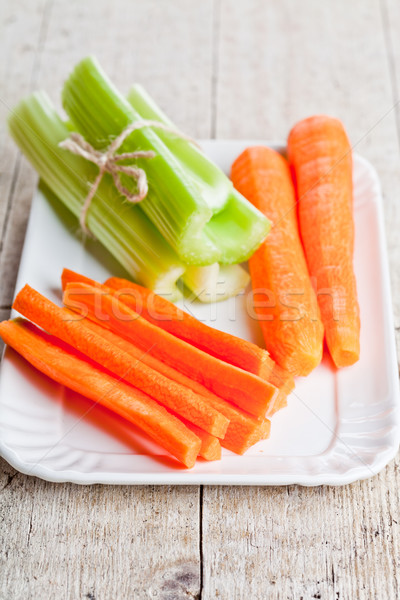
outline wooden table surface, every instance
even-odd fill
[[[292,123],[308,114],[326,112],[342,118],[357,151],[374,163],[382,182],[394,302],[396,331],[400,331],[400,158],[399,145],[400,104],[400,3],[393,0],[302,0],[159,0],[16,0],[0,3],[0,318],[8,317],[31,200],[37,179],[6,133],[5,116],[18,99],[36,88],[44,88],[58,104],[61,86],[73,63],[89,53],[95,53],[123,92],[136,80],[144,84],[180,127],[196,137],[284,139]],[[399,460],[370,480],[339,488],[263,487],[113,487],[54,484],[22,475],[0,460],[0,600],[45,599],[208,599],[398,599],[400,559]]]

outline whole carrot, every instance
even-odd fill
[[[142,392],[96,368],[91,364],[57,345],[57,340],[23,319],[17,319],[0,323],[0,337],[37,369],[55,381],[110,409],[136,425],[189,468],[193,467],[201,447],[201,440],[178,419],[171,414],[154,400]]]
[[[336,367],[350,366],[359,359],[360,349],[360,328],[359,309],[353,263],[354,227],[352,209],[352,158],[351,147],[342,123],[336,119],[322,115],[308,118],[298,123],[290,133],[288,141],[288,155],[295,174],[297,184],[299,224],[309,270],[316,283],[318,299],[328,348]]]
[[[295,192],[288,164],[284,157],[272,149],[261,146],[247,148],[233,163],[231,177],[236,188],[272,221],[272,226],[269,236],[249,261],[254,297],[254,307],[264,335],[266,346],[272,357],[280,366],[296,375],[307,375],[320,363],[323,347],[323,328],[320,318],[316,296],[311,284],[306,262],[298,231],[296,212],[294,208],[296,203]]]

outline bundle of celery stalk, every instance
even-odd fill
[[[250,257],[266,236],[270,226],[268,220],[237,192],[223,172],[192,143],[167,130],[149,126],[135,131],[127,137],[117,153],[145,150],[155,151],[154,159],[135,159],[135,165],[145,170],[149,187],[147,196],[138,204],[130,204],[116,188],[110,174],[104,175],[89,208],[86,221],[88,229],[119,262],[136,281],[172,299],[180,295],[178,281],[183,282],[201,301],[216,301],[236,294],[247,284],[248,274],[238,263]],[[88,160],[59,147],[72,131],[79,132],[95,149],[102,150],[131,123],[140,120],[154,120],[172,127],[171,123],[140,86],[134,86],[126,98],[120,94],[106,76],[95,59],[89,57],[79,63],[65,83],[62,94],[64,108],[69,118],[68,122],[63,121],[44,92],[35,93],[20,102],[9,118],[10,131],[17,144],[30,161],[43,181],[76,217],[80,216],[85,199],[99,169]]]

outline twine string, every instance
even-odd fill
[[[99,171],[84,201],[80,215],[80,225],[85,234],[91,235],[87,225],[87,216],[90,206],[105,173],[109,173],[112,177],[115,185],[119,192],[130,202],[134,204],[140,202],[148,195],[148,182],[146,173],[142,168],[132,165],[120,165],[118,161],[133,160],[141,158],[150,159],[155,157],[156,153],[152,151],[137,151],[118,154],[116,153],[127,137],[136,130],[146,127],[157,127],[173,134],[198,146],[197,142],[173,127],[157,121],[147,120],[142,120],[134,122],[124,129],[110,144],[104,152],[97,150],[78,133],[72,132],[70,136],[59,144],[60,147],[86,159],[96,165]],[[136,182],[136,191],[131,191],[122,184],[121,173],[130,177]]]

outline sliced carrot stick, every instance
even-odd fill
[[[94,331],[136,358],[141,358],[144,363],[168,377],[191,389],[208,400],[211,406],[226,416],[230,422],[224,439],[219,441],[223,447],[242,455],[249,447],[258,441],[269,437],[270,422],[267,418],[261,421],[233,406],[215,394],[200,383],[168,365],[150,354],[143,354],[142,350],[124,338],[101,326],[99,321],[85,319],[86,325]],[[269,412],[269,416],[287,405],[286,396],[294,387],[293,377],[286,371],[274,363],[273,373],[276,373],[276,383],[283,382],[285,387],[279,393]],[[65,268],[63,274],[63,289],[65,290],[68,283],[93,281],[96,286],[98,283]],[[145,292],[149,290],[140,286]]]
[[[105,286],[114,290],[118,295],[119,300],[126,303],[131,309],[140,314],[147,320],[157,325],[170,333],[219,359],[257,375],[264,379],[279,389],[280,396],[288,395],[294,387],[294,381],[291,374],[278,366],[271,358],[266,351],[247,341],[208,326],[167,300],[159,296],[152,291],[128,280],[112,277],[105,282]],[[86,283],[97,286],[98,283],[68,269],[64,269],[62,276],[63,291],[68,283],[79,282]]]
[[[27,285],[17,294],[13,308],[53,335],[54,335],[113,373],[155,399],[164,405],[211,434],[220,437],[224,436],[229,423],[226,417],[210,406],[203,397],[152,369],[141,361],[141,356],[134,358],[123,350],[117,347],[95,332],[87,328],[85,322],[77,314],[56,305]]]
[[[112,410],[137,426],[189,468],[193,467],[201,446],[201,440],[179,420],[169,413],[155,401],[140,391],[95,368],[95,367],[52,342],[52,337],[46,334],[33,325],[21,319],[0,322],[0,335],[6,344],[12,347],[37,369],[55,381]]]
[[[262,439],[268,439],[270,435],[271,423],[270,421],[266,420],[265,419],[263,426],[263,435]]]
[[[270,360],[267,352],[253,343],[213,328],[203,323],[164,298],[137,284],[124,279],[113,277],[104,282],[106,286],[111,288],[118,292],[118,297],[136,312],[141,311],[143,317],[181,339],[218,358],[252,373],[259,375],[263,369],[264,363]]]
[[[123,355],[128,354],[135,359],[135,368],[143,362],[151,368],[161,372],[167,377],[173,378],[181,384],[188,386],[197,394],[202,395],[207,403],[215,410],[225,415],[228,420],[233,419],[226,432],[227,440],[222,444],[227,448],[242,454],[251,445],[260,439],[266,423],[269,431],[269,420],[260,421],[246,414],[215,395],[200,384],[192,380],[149,354],[145,354],[131,343],[123,338],[87,319],[76,321],[77,315],[69,310],[58,307],[26,285],[17,296],[13,307],[46,328],[50,328],[50,332],[55,332],[59,338],[67,342],[111,370],[109,363],[105,364],[103,359],[99,360],[99,352],[103,351],[107,353],[106,358],[107,362],[114,351],[113,347],[117,346],[121,352],[117,357],[119,361]],[[189,423],[185,423],[203,440],[200,455],[209,460],[218,460],[221,454],[220,445],[215,437]],[[88,348],[88,332],[83,340],[78,326],[81,330],[84,326],[90,332],[89,353]],[[131,383],[137,386],[138,381],[134,372]],[[99,340],[100,335],[109,343],[109,347]],[[183,398],[187,394],[183,390]]]
[[[250,259],[249,263],[253,289],[254,305],[264,336],[266,347],[275,361],[284,368],[296,375],[307,375],[321,362],[323,346],[323,328],[320,318],[316,296],[312,287],[299,235],[295,208],[296,202],[295,194],[288,163],[278,152],[264,146],[255,146],[245,150],[233,163],[231,175],[234,185],[250,202],[271,219],[273,225],[267,239]]]
[[[290,133],[288,141],[288,153],[296,178],[299,203],[298,207],[300,230],[310,273],[316,282],[318,298],[328,348],[336,366],[341,367],[351,365],[359,359],[360,349],[360,328],[359,309],[353,263],[354,227],[352,209],[352,154],[350,144],[342,123],[336,119],[322,115],[311,117],[299,122]]]
[[[85,318],[84,321],[86,326],[105,338],[135,358],[141,359],[144,363],[168,377],[191,389],[205,398],[208,403],[216,410],[224,415],[230,421],[224,439],[219,441],[222,446],[242,455],[252,444],[269,435],[270,423],[268,419],[260,420],[234,406],[216,395],[201,384],[159,360],[149,354],[145,354],[130,342],[109,330],[102,327],[95,322]],[[278,396],[270,415],[286,405],[286,397],[279,402]]]
[[[288,403],[286,397],[278,397],[271,411],[269,412],[268,417],[272,417],[276,412],[286,407]]]
[[[243,454],[253,445],[262,439],[266,439],[269,435],[271,423],[268,419],[258,420],[242,411],[238,410],[234,413],[230,412],[226,406],[214,401],[213,405],[215,408],[219,405],[219,410],[231,420],[226,433],[224,439],[220,440],[221,446],[238,454]]]
[[[201,442],[201,447],[199,452],[199,456],[209,461],[221,460],[221,444],[219,439],[187,421],[183,419],[183,422],[196,436],[200,438]]]
[[[64,268],[62,272],[61,278],[62,290],[65,291],[67,284],[71,282],[75,282],[79,281],[79,282],[88,284],[96,287],[97,286],[101,287],[101,284],[95,280],[66,268]]]
[[[147,365],[168,377],[188,387],[203,396],[215,395],[201,384],[166,364],[149,354],[143,355],[142,351],[123,338],[102,327],[101,329],[109,340],[132,354],[138,358],[142,356],[141,360]],[[270,417],[276,412],[287,405],[287,395],[294,389],[294,380],[292,375],[273,361],[268,355],[261,369],[265,379],[278,388],[278,395],[268,411],[268,416]],[[119,294],[121,290],[129,289],[129,285],[136,286],[129,281],[111,278],[108,282],[125,282],[127,287],[121,287],[115,283],[114,288],[120,300],[128,299],[126,304],[134,310],[134,306],[143,307],[147,305],[147,297],[153,292],[141,286],[137,286],[139,291],[143,290],[142,302],[130,302],[131,295]],[[62,275],[62,286],[64,291],[68,284],[76,282],[93,284],[95,287],[100,286],[103,290],[114,289],[106,286],[68,269],[64,269]],[[92,321],[85,322],[87,326],[97,327],[92,316]],[[167,301],[172,307],[171,312],[177,307]],[[182,311],[176,313],[180,319],[180,313],[187,315]],[[236,338],[226,333],[227,338]],[[164,299],[154,294],[154,298]],[[204,326],[212,331],[211,327]],[[97,323],[102,324],[98,319]]]
[[[75,310],[88,311],[89,315],[104,318],[104,325],[166,363],[199,382],[212,391],[256,416],[263,417],[277,395],[277,388],[258,377],[213,357],[183,341],[142,318],[114,295],[82,283],[68,284],[64,296],[64,303]]]
[[[108,279],[104,284],[118,292],[118,298],[136,312],[141,312],[143,317],[183,340],[221,360],[259,376],[281,390],[283,394],[289,394],[294,387],[294,381],[291,374],[278,366],[269,355],[267,351],[250,342],[209,326],[179,308],[172,303],[140,285],[127,280],[113,277]]]

